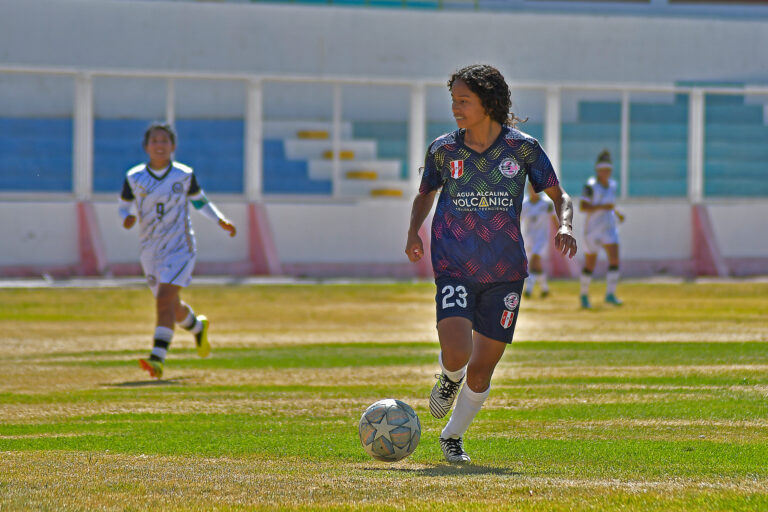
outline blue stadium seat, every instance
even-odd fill
[[[244,121],[240,119],[213,120],[207,119],[178,119],[175,124],[178,135],[177,153],[180,161],[194,168],[202,186],[207,192],[239,194],[244,193]]]
[[[763,197],[768,196],[768,182],[763,178],[759,179],[741,178],[743,177],[722,178],[710,177],[705,180],[704,187],[704,193],[705,197]]]
[[[705,195],[713,197],[744,196],[765,196],[768,149],[768,133],[762,105],[745,104],[743,96],[708,95],[706,99],[705,152]],[[687,186],[688,94],[681,94],[672,104],[631,103],[629,196],[685,197]],[[0,118],[0,191],[72,191],[72,120],[68,118]],[[179,119],[176,124],[179,135],[178,158],[195,168],[205,189],[210,192],[239,194],[244,192],[244,120]],[[616,164],[619,160],[620,106],[618,102],[585,101],[579,104],[579,120],[562,125],[561,167],[564,185],[571,194],[579,193],[586,178],[593,174],[594,158],[604,147],[612,150]],[[94,124],[94,191],[118,193],[127,168],[147,159],[140,142],[150,119],[95,119]],[[332,187],[329,180],[312,180],[308,177],[307,162],[287,161],[282,140],[268,139],[263,141],[265,194],[329,194]],[[408,150],[407,123],[403,122],[353,122],[353,137],[377,140],[377,157],[401,159],[403,177],[407,175]],[[427,141],[456,128],[453,122],[428,122]],[[518,127],[542,141],[543,125],[529,122]]]
[[[28,118],[6,117],[0,119],[0,190],[7,191],[34,192],[70,192],[72,188],[72,136],[73,122],[71,118]]]
[[[293,161],[280,158],[264,158],[264,173],[263,188],[265,194],[330,194],[332,190],[331,180],[309,180],[307,163],[303,161]]]
[[[659,179],[651,181],[649,180],[636,180],[634,181],[630,179],[628,190],[629,197],[685,197],[687,193],[687,186],[684,180],[675,179],[667,180]]]

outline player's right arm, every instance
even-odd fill
[[[437,191],[433,190],[425,194],[419,193],[413,201],[407,240],[405,252],[411,262],[417,262],[423,257],[424,253],[423,242],[419,234],[420,228],[432,208]]]
[[[430,146],[427,152],[420,185],[419,192],[413,202],[412,207],[405,252],[411,262],[418,262],[424,255],[423,241],[419,235],[419,231],[432,208],[437,192],[443,185],[443,178],[436,164],[433,149],[435,141]]]
[[[129,229],[136,223],[136,216],[131,213],[135,198],[127,178],[126,178],[123,185],[118,210],[119,214],[123,221],[123,226],[125,229]]]

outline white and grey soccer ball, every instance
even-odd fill
[[[378,460],[390,462],[398,461],[410,455],[416,448],[420,440],[421,427],[419,419],[415,412],[408,404],[396,399],[383,399],[372,404],[364,412],[359,423],[359,436],[363,447],[370,456]]]

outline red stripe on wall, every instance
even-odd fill
[[[699,276],[706,275],[719,276],[723,277],[729,274],[727,265],[725,260],[722,256],[718,247],[709,215],[708,210],[705,205],[692,205],[692,231],[693,241],[692,246],[695,274]]]
[[[105,246],[99,229],[93,204],[85,202],[78,202],[76,206],[77,210],[77,218],[80,274],[88,276],[102,275],[105,270],[107,265]]]
[[[267,213],[263,205],[258,203],[250,203],[248,207],[249,231],[249,256],[251,264],[251,273],[259,275],[277,275],[281,274],[282,270]]]

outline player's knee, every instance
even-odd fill
[[[493,372],[492,370],[489,372],[476,370],[471,372],[468,368],[466,383],[473,392],[480,393],[488,389]]]
[[[454,348],[450,350],[443,350],[442,355],[443,365],[447,370],[454,371],[466,366],[471,354],[471,352],[458,348]]]

